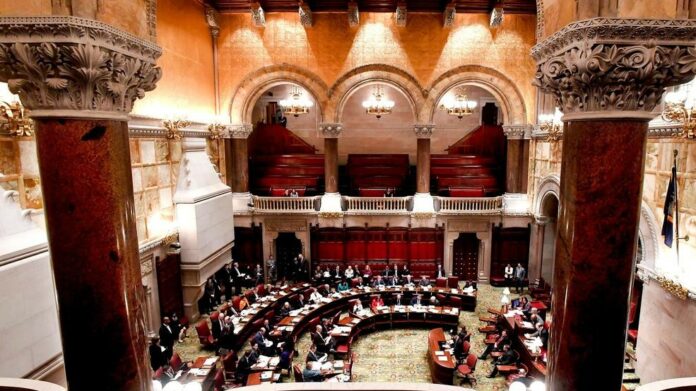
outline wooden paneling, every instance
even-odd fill
[[[166,257],[162,258],[156,257],[155,261],[157,273],[158,290],[160,305],[160,317],[169,316],[175,312],[180,316],[183,314],[183,297],[181,280],[180,263],[181,256],[179,250],[173,250],[168,252]]]
[[[493,227],[491,265],[491,273],[490,277],[503,277],[505,267],[508,263],[515,267],[517,263],[521,263],[528,271],[529,242],[530,232],[530,228],[509,228]]]
[[[453,250],[453,267],[452,274],[459,277],[462,280],[471,280],[476,281],[478,278],[478,273],[479,241],[475,233],[461,233],[458,238],[454,241]]]
[[[235,241],[234,246],[232,249],[233,260],[239,262],[240,266],[252,270],[257,263],[263,265],[263,253],[262,230],[260,224],[259,226],[247,227],[235,227]]]

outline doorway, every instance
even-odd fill
[[[288,232],[281,232],[275,241],[276,259],[277,270],[279,278],[283,278],[292,279],[293,267],[293,259],[299,255],[302,251],[302,242],[296,237],[294,233]]]
[[[469,280],[476,281],[478,278],[478,260],[479,256],[478,252],[479,246],[479,241],[475,233],[460,233],[458,238],[454,241],[453,248],[453,261],[452,274],[459,277],[460,280],[469,281]]]
[[[558,198],[553,194],[547,194],[542,201],[542,215],[549,220],[544,226],[541,265],[540,270],[541,277],[549,286],[553,286],[554,265],[556,241],[557,222],[559,205]]]

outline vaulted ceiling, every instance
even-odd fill
[[[362,0],[356,0],[360,12],[395,12],[397,4],[405,4],[409,12],[429,12],[436,13],[443,12],[449,3],[454,3],[457,13],[489,13],[497,2],[497,0]],[[244,0],[205,0],[219,11],[225,13],[234,13],[249,12],[250,4],[256,1]],[[347,11],[349,0],[305,0],[313,12],[338,12]],[[504,0],[503,5],[505,13],[516,14],[536,14],[536,0]],[[297,12],[300,1],[295,0],[258,0],[265,12]]]

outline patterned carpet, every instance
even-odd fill
[[[431,382],[427,360],[427,329],[396,329],[394,330],[380,331],[358,337],[353,344],[353,351],[356,357],[353,368],[353,381],[390,382]],[[479,316],[486,315],[489,307],[499,308],[502,289],[481,284],[478,295],[476,312],[460,312],[459,326],[466,326],[468,330],[473,331],[471,352],[478,355],[484,349],[483,336],[477,330],[480,324]],[[500,376],[492,379],[485,378],[492,368],[490,357],[487,361],[479,360],[475,373],[477,381],[475,390],[506,390],[504,378]],[[186,362],[202,355],[213,355],[212,351],[203,351],[198,342],[195,330],[189,330],[188,335],[183,343],[178,343],[175,348]],[[304,360],[310,344],[309,333],[305,333],[298,338],[297,349],[300,354],[296,360]]]

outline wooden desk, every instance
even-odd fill
[[[447,341],[443,328],[437,328],[430,331],[428,337],[428,361],[431,374],[431,379],[433,383],[444,384],[453,384],[453,379],[455,367],[455,361],[449,352],[444,351],[444,355],[447,359],[443,361],[439,360],[438,356],[442,357],[442,355],[437,355],[436,352],[442,351],[440,345],[446,341]]]
[[[503,329],[507,330],[511,340],[511,347],[520,354],[520,362],[526,365],[529,370],[529,375],[543,381],[546,376],[546,364],[541,359],[540,355],[530,351],[524,343],[525,338],[523,334],[524,332],[519,327],[514,317],[509,317],[501,316],[498,323]]]
[[[281,375],[277,373],[272,373],[270,378],[267,380],[262,380],[261,376],[265,372],[256,372],[248,374],[246,385],[247,386],[264,384],[277,383]]]

